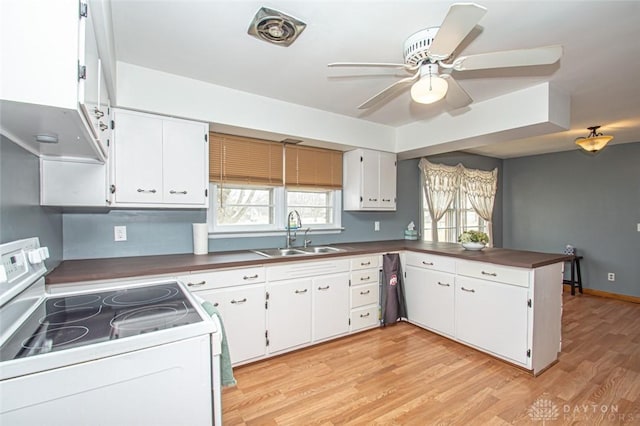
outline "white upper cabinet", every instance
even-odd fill
[[[2,53],[0,80],[0,104],[3,113],[0,122],[3,132],[15,141],[43,156],[49,155],[92,158],[103,162],[107,155],[108,109],[109,97],[103,75],[92,22],[91,12],[85,3],[77,0],[3,0],[0,22],[0,49]],[[57,144],[41,144],[35,141],[35,134],[57,135]]]
[[[358,149],[344,153],[343,182],[344,210],[351,210],[374,211],[378,210],[387,211],[396,211],[396,205],[397,160],[396,154],[363,149]]]
[[[208,204],[208,124],[136,112],[113,109],[114,127],[112,159],[112,187],[114,206],[206,208]]]

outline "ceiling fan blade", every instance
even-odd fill
[[[448,88],[445,99],[447,103],[455,109],[461,108],[466,106],[472,103],[472,98],[468,94],[457,82],[451,75],[447,74],[441,74],[440,77],[445,79],[448,84]]]
[[[453,4],[450,8],[433,41],[428,51],[429,58],[435,61],[447,59],[470,32],[484,15],[488,9],[473,3],[462,3],[460,4]]]
[[[328,67],[369,67],[390,68],[394,68],[403,69],[408,71],[412,71],[416,70],[419,66],[411,66],[406,64],[384,63],[358,63],[340,62],[332,63],[328,64]]]
[[[367,109],[384,100],[389,98],[394,95],[399,91],[409,86],[413,83],[418,80],[420,75],[420,71],[417,71],[413,76],[401,79],[381,91],[360,105],[359,104],[358,109]]]
[[[553,64],[562,57],[563,49],[561,45],[550,46],[528,49],[511,50],[459,57],[453,63],[452,68],[457,71],[474,70],[511,67],[539,65]]]

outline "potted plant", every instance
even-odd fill
[[[489,238],[487,234],[483,232],[473,230],[469,230],[462,233],[458,238],[458,242],[462,243],[462,246],[467,250],[481,250],[489,243]]]

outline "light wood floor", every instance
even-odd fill
[[[640,305],[631,303],[585,295],[572,296],[564,294],[563,349],[558,363],[537,377],[489,356],[406,323],[369,331],[271,359],[236,368],[234,372],[239,385],[223,390],[223,420],[225,425],[375,424],[456,425],[544,424],[550,425],[563,424],[640,424]]]

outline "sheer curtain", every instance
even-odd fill
[[[437,223],[442,217],[453,200],[460,185],[462,165],[452,166],[431,163],[423,157],[419,163],[419,167],[423,174],[424,180],[424,191],[430,214],[432,221],[432,241],[438,242],[438,234]]]
[[[476,212],[487,224],[487,233],[489,237],[489,246],[493,246],[492,216],[497,188],[497,168],[491,171],[469,169],[462,167],[463,175],[462,182],[464,190],[472,206]]]

